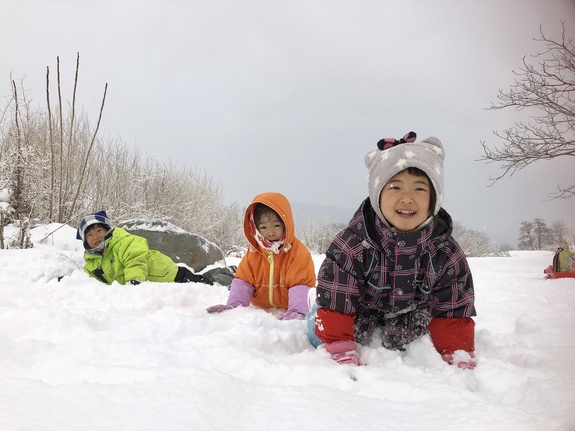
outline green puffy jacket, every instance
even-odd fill
[[[162,282],[173,282],[179,267],[167,256],[155,250],[150,250],[146,239],[129,233],[122,228],[115,227],[110,238],[106,240],[106,244],[103,255],[84,252],[85,265],[84,269],[89,275],[109,284],[116,280],[122,285],[131,280]]]
[[[575,254],[567,250],[560,249],[556,253],[553,260],[553,272],[575,272]]]

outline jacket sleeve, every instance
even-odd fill
[[[317,309],[317,313],[315,319],[315,334],[323,343],[330,343],[338,341],[355,341],[354,332],[354,324],[355,316],[341,313],[331,310],[326,307],[321,307]]]
[[[354,340],[354,330],[355,314],[359,296],[359,284],[363,282],[364,277],[361,262],[365,260],[365,247],[348,232],[342,231],[336,237],[329,248],[318,272],[318,280],[316,292],[316,302],[319,307],[316,318],[315,333],[320,340],[327,343],[338,341]],[[364,256],[358,258],[359,253]]]
[[[433,289],[430,305],[431,313],[433,318],[429,326],[430,336],[438,352],[442,354],[452,354],[455,350],[474,351],[474,333],[475,323],[471,317],[476,315],[473,279],[467,260],[462,249],[457,243],[453,242],[452,247],[444,249],[446,258],[439,264],[443,269],[436,284]]]
[[[363,262],[372,260],[366,247],[352,235],[344,232],[339,233],[330,246],[318,272],[317,291],[316,303],[319,305],[344,314],[355,314],[360,295],[360,285],[365,284]]]
[[[451,247],[441,248],[441,253],[442,259],[435,264],[438,270],[437,279],[433,284],[430,303],[430,310],[433,317],[460,318],[476,316],[473,278],[463,251],[455,241]],[[427,271],[433,274],[434,271]]]
[[[117,255],[120,262],[124,268],[125,281],[135,280],[142,281],[146,281],[148,273],[147,259],[149,250],[148,244],[146,239],[142,237],[134,235],[128,235],[118,243],[119,250]]]
[[[452,354],[457,350],[463,350],[469,352],[474,350],[474,333],[475,323],[471,317],[466,318],[434,318],[429,325],[429,330],[431,338],[437,351],[441,354]]]
[[[251,298],[254,291],[254,287],[250,284],[243,280],[239,278],[234,278],[231,283],[229,296],[228,297],[227,304],[235,307],[242,306],[246,307],[250,305]]]

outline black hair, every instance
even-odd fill
[[[256,226],[258,225],[262,217],[266,215],[275,215],[281,222],[281,223],[285,225],[284,221],[282,219],[276,211],[270,207],[264,204],[258,203],[257,203],[254,209],[254,221]]]
[[[105,225],[100,223],[95,223],[90,225],[85,229],[84,233],[84,237],[91,231],[97,227],[101,227],[104,229],[110,228]]]

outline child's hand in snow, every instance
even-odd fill
[[[207,312],[210,313],[220,313],[227,310],[230,310],[237,307],[230,305],[219,304],[217,305],[211,306],[206,309]]]
[[[477,365],[474,352],[472,351],[467,352],[462,350],[458,350],[451,354],[446,354],[442,355],[442,359],[451,365],[456,365],[460,368],[473,370]]]
[[[355,341],[349,340],[338,341],[324,344],[323,347],[331,354],[331,358],[340,364],[361,365],[360,361],[359,356],[356,351],[356,345]]]

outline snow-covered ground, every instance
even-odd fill
[[[552,262],[550,252],[511,252],[512,257],[470,258],[476,289],[478,312],[476,338],[477,368],[473,371],[454,368],[441,361],[428,336],[414,343],[403,353],[388,351],[374,343],[359,350],[365,365],[354,370],[356,381],[350,378],[352,367],[339,365],[308,344],[303,321],[278,321],[272,313],[250,307],[212,316],[204,311],[207,306],[227,301],[227,288],[217,285],[144,283],[138,286],[104,285],[82,273],[82,245],[75,238],[75,229],[65,226],[43,243],[38,242],[57,225],[35,228],[33,250],[0,250],[0,431],[41,430],[241,430],[454,430],[463,431],[486,430],[575,430],[575,279],[544,280],[542,270]],[[324,257],[313,256],[318,267]],[[56,277],[66,275],[59,283]]]

